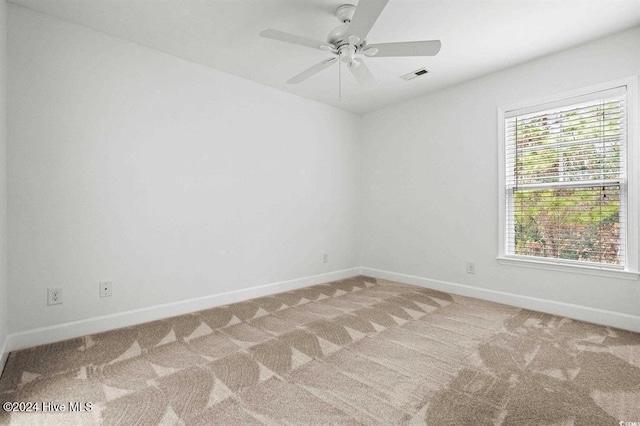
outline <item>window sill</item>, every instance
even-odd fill
[[[524,267],[551,270],[565,272],[599,276],[622,279],[629,280],[638,280],[640,273],[623,270],[609,269],[597,267],[593,267],[584,265],[574,265],[541,260],[536,260],[504,256],[506,257],[497,257],[498,262],[504,265]]]

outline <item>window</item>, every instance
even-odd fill
[[[502,258],[615,270],[637,271],[636,241],[635,216],[634,199],[630,199],[630,165],[628,84],[591,91],[547,102],[523,106],[499,112],[503,143],[501,180]]]

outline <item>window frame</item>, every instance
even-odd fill
[[[579,89],[521,102],[497,108],[497,121],[499,145],[498,153],[499,159],[498,199],[499,217],[498,254],[497,259],[499,263],[505,265],[547,269],[551,270],[636,280],[640,277],[639,267],[639,223],[638,208],[640,184],[640,149],[638,137],[638,76],[636,75]],[[587,96],[594,93],[618,88],[626,85],[626,117],[627,121],[626,136],[626,156],[625,160],[626,178],[621,188],[625,193],[627,214],[625,232],[627,245],[624,266],[600,264],[589,264],[577,261],[511,254],[507,254],[507,234],[506,155],[505,119],[507,115],[515,110],[545,109],[572,99]]]

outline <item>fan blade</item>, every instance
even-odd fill
[[[417,41],[409,42],[387,43],[367,45],[366,50],[374,48],[378,50],[377,54],[373,55],[373,57],[395,57],[418,56],[434,56],[440,51],[441,43],[438,39],[431,41]]]
[[[300,73],[288,80],[287,83],[292,84],[297,84],[320,72],[321,71],[335,63],[336,63],[337,59],[338,58],[334,57],[319,63]]]
[[[372,89],[376,87],[378,83],[373,75],[369,69],[364,62],[365,61],[360,60],[360,62],[357,66],[355,65],[351,65],[348,67],[351,72],[360,85],[364,89]]]
[[[361,40],[364,40],[389,0],[361,0],[357,6],[348,28],[348,34],[356,36]]]
[[[288,33],[277,30],[269,29],[265,29],[258,34],[262,37],[290,43],[309,47],[319,49],[321,49],[321,46],[325,46],[330,45],[326,42],[320,41],[306,37]]]
[[[376,48],[368,48],[366,49],[361,51],[361,53],[365,56],[369,57],[373,57],[377,55],[378,51],[378,49]]]

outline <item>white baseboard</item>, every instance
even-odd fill
[[[193,312],[214,307],[287,291],[308,286],[347,278],[359,275],[361,268],[351,268],[332,272],[238,290],[139,309],[64,323],[57,325],[37,328],[10,334],[8,340],[8,348],[4,352],[11,351],[97,333]]]
[[[632,315],[560,302],[536,298],[410,275],[364,267],[358,267],[332,272],[217,294],[134,310],[33,329],[11,334],[0,346],[0,372],[10,351],[97,333],[188,313],[304,287],[347,278],[358,275],[363,275],[405,283],[514,306],[599,324],[640,332],[640,317]]]
[[[640,332],[640,316],[633,315],[549,300],[525,296],[481,288],[444,281],[363,267],[359,269],[362,275],[430,288],[454,294],[486,300],[532,310],[570,318],[596,324],[604,325],[632,331]]]

